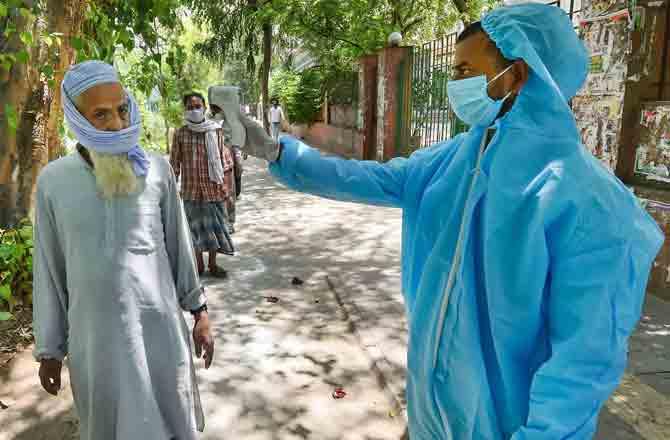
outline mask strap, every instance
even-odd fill
[[[498,79],[508,71],[515,65],[513,64],[512,64],[498,74],[490,81],[487,84],[487,86]]]
[[[499,78],[505,73],[512,68],[514,64],[512,64],[498,74],[490,81],[489,81],[486,86],[488,91],[488,86],[493,82]],[[503,97],[501,101],[503,102],[507,100],[512,94],[512,90]]]

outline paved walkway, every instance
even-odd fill
[[[399,267],[400,219],[399,211],[331,202],[293,193],[275,185],[258,162],[248,160],[235,241],[240,252],[235,258],[221,257],[219,262],[230,270],[231,278],[224,282],[205,280],[209,287],[210,306],[216,329],[217,352],[214,366],[209,371],[199,370],[201,389],[208,425],[203,440],[233,438],[247,440],[337,439],[398,440],[404,428],[404,390],[407,332],[401,296]],[[598,440],[670,440],[670,305],[650,296],[642,324],[632,340],[630,373],[602,416]],[[55,440],[74,438],[75,419],[69,391],[56,399],[46,398],[36,381],[37,366],[25,352],[4,371],[0,370],[0,400],[10,407],[0,411],[0,439]],[[347,393],[345,399],[332,399],[333,389],[342,386]],[[306,281],[303,286],[294,286],[291,282],[294,276]],[[279,303],[269,303],[265,297],[278,297]]]

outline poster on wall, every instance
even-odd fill
[[[597,96],[578,96],[573,99],[573,109],[583,145],[613,173],[617,165],[618,154],[619,134],[621,130],[622,102],[621,97],[617,95],[608,96],[604,95]]]
[[[626,0],[593,0],[589,1],[584,1],[583,14],[586,17],[592,18],[612,14],[624,10],[627,6]]]
[[[589,73],[585,87],[580,91],[580,95],[608,94],[623,93],[627,71],[629,47],[630,42],[627,16],[627,12],[625,17],[619,18],[610,16],[593,18],[586,18],[582,20],[580,34],[591,57]]]
[[[616,170],[623,111],[623,102],[630,50],[630,33],[627,8],[619,1],[602,0],[592,2],[586,6],[583,17],[580,21],[580,35],[590,55],[589,73],[584,86],[572,101],[572,106],[583,145],[612,172]]]
[[[670,183],[670,102],[643,103],[640,121],[640,142],[636,151],[635,173],[644,177],[649,180],[660,181]]]

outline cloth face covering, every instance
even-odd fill
[[[192,131],[199,133],[205,133],[206,138],[205,140],[208,159],[208,167],[209,177],[211,181],[222,185],[224,181],[224,169],[219,148],[219,140],[217,132],[218,129],[222,128],[220,123],[212,120],[200,120],[203,122],[197,123],[192,122],[187,118],[185,122],[188,128]]]
[[[144,151],[138,144],[141,128],[141,114],[136,102],[130,93],[126,90],[128,99],[130,126],[118,131],[104,131],[96,129],[78,110],[75,103],[77,97],[91,88],[100,84],[119,83],[118,75],[114,67],[101,61],[87,61],[72,66],[65,76],[61,85],[62,97],[62,106],[65,118],[69,127],[81,145],[94,151],[106,154],[126,154],[132,163],[135,174],[139,176],[145,176],[149,168],[149,161]]]
[[[196,109],[192,110],[188,110],[184,112],[184,118],[187,122],[196,123],[201,123],[205,118],[205,116],[204,109]]]

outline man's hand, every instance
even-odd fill
[[[241,114],[239,114],[240,121],[246,130],[246,141],[245,145],[242,149],[243,153],[247,153],[255,157],[273,162],[277,160],[279,156],[279,144],[267,134],[262,126],[255,121]]]
[[[195,347],[196,357],[201,358],[202,357],[205,361],[205,368],[208,369],[211,365],[214,353],[214,341],[211,332],[211,328],[208,316],[208,312],[204,311],[195,316],[196,322],[193,329],[193,338]]]
[[[62,361],[51,359],[45,359],[40,361],[39,378],[44,389],[50,394],[57,396],[59,391],[61,388],[61,379]]]

